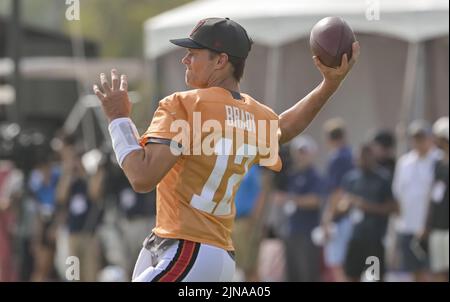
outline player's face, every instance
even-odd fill
[[[187,49],[187,54],[183,57],[182,62],[186,67],[185,78],[186,85],[192,88],[204,88],[208,87],[208,83],[214,70],[214,60],[210,56],[209,51],[205,49]]]

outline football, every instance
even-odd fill
[[[311,31],[310,38],[310,47],[313,55],[317,56],[324,65],[335,68],[340,66],[343,54],[346,53],[349,61],[352,55],[352,44],[356,39],[352,29],[344,19],[340,17],[332,16],[334,17],[326,17],[315,24]]]

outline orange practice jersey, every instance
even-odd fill
[[[217,87],[194,90],[172,94],[160,102],[148,129],[141,139],[141,145],[145,145],[150,137],[168,139],[180,144],[174,144],[174,149],[182,152],[177,162],[157,186],[157,217],[156,226],[153,231],[160,237],[183,239],[212,245],[228,250],[234,250],[231,235],[235,213],[234,197],[244,175],[253,164],[259,164],[275,171],[281,170],[281,162],[278,153],[278,139],[277,134],[279,118],[271,109],[245,94],[241,94],[241,100],[236,100],[228,90]]]

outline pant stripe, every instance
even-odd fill
[[[167,267],[167,268],[155,277],[152,281],[161,282],[178,282],[182,280],[188,273],[194,264],[198,254],[200,246],[200,244],[193,242],[184,240],[180,240],[177,251],[174,257]]]

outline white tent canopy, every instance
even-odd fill
[[[237,21],[245,27],[255,42],[267,46],[277,46],[309,35],[310,29],[321,18],[332,15],[339,15],[348,21],[356,32],[369,33],[376,33],[393,36],[399,39],[414,42],[428,39],[448,33],[449,9],[449,2],[445,0],[373,0],[369,1],[361,0],[268,0],[199,0],[166,12],[148,20],[145,24],[146,46],[146,56],[151,59],[155,58],[167,52],[173,47],[168,40],[172,38],[185,37],[200,19],[208,17],[229,17]]]

